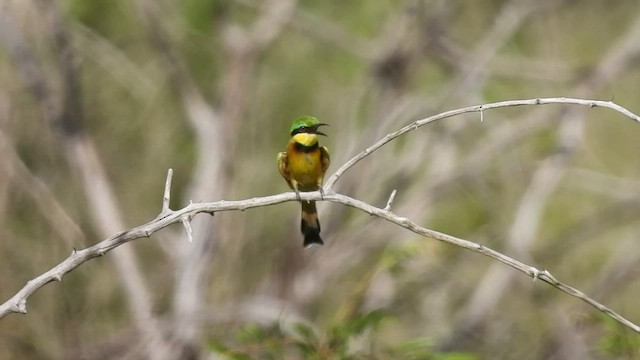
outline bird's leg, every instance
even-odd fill
[[[318,191],[319,191],[321,195],[321,199],[324,200],[325,194],[323,187],[323,177],[321,177],[318,181],[317,185],[318,187]]]
[[[291,182],[292,188],[294,191],[296,195],[297,200],[300,201],[301,201],[301,199],[300,194],[298,189],[298,185],[297,181],[293,180]]]

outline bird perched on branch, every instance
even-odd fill
[[[313,116],[302,116],[294,121],[290,129],[291,137],[284,152],[280,152],[277,156],[278,170],[289,186],[296,194],[302,205],[301,224],[301,231],[304,236],[304,246],[308,247],[314,244],[323,245],[320,235],[320,224],[318,218],[315,201],[301,201],[299,192],[309,192],[319,190],[324,197],[322,185],[325,173],[330,163],[330,157],[327,148],[318,144],[318,135],[328,136],[317,129],[328,124],[321,123]]]

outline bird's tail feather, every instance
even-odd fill
[[[314,244],[323,245],[323,242],[320,236],[320,224],[318,218],[315,201],[302,201],[301,227],[301,231],[304,236],[304,247],[308,247]]]

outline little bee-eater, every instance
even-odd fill
[[[277,156],[278,170],[292,190],[294,190],[300,201],[299,192],[319,191],[324,194],[322,186],[325,173],[330,163],[329,153],[326,147],[318,145],[318,135],[328,136],[318,130],[319,127],[329,125],[320,122],[312,116],[304,116],[295,120],[290,128],[291,138],[288,143],[285,152],[280,152]],[[304,236],[303,246],[307,247],[313,244],[323,245],[320,235],[320,224],[318,218],[315,201],[301,201],[302,206],[301,223],[301,231]]]

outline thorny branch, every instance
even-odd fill
[[[558,280],[548,271],[527,264],[480,244],[419,226],[414,222],[391,211],[390,206],[393,196],[389,199],[388,206],[380,208],[342,194],[335,193],[332,188],[340,176],[359,161],[387,143],[401,135],[433,121],[461,114],[511,106],[554,104],[572,104],[593,107],[605,107],[618,112],[640,123],[640,116],[610,101],[589,100],[568,98],[542,98],[536,99],[506,101],[468,107],[445,112],[415,122],[393,133],[389,134],[345,163],[329,180],[326,186],[324,196],[320,192],[300,193],[301,200],[330,201],[358,209],[393,223],[424,237],[430,238],[476,252],[496,260],[517,270],[536,280],[543,281],[562,291],[583,301],[636,332],[640,334],[640,326],[636,324],[577,289]],[[192,203],[181,209],[173,211],[169,207],[172,170],[169,170],[165,187],[162,210],[159,216],[147,223],[119,233],[90,247],[72,253],[69,257],[50,270],[31,280],[11,298],[0,306],[0,319],[11,313],[26,313],[26,302],[28,297],[49,282],[62,280],[63,276],[90,259],[101,256],[119,246],[133,240],[144,237],[149,237],[156,232],[172,224],[182,223],[200,213],[213,214],[220,211],[245,210],[251,208],[273,205],[289,201],[297,201],[296,195],[292,192],[269,196],[250,198],[245,200]]]
[[[63,80],[59,90],[51,84],[44,75],[42,68],[30,48],[22,38],[21,33],[6,14],[0,14],[0,35],[9,46],[11,58],[27,83],[30,91],[39,104],[42,119],[58,132],[65,146],[65,157],[78,173],[87,199],[95,228],[104,237],[124,227],[124,221],[120,214],[114,190],[108,180],[102,163],[92,140],[86,133],[84,128],[85,118],[81,99],[82,89],[77,62],[69,31],[63,15],[55,2],[40,0],[35,2],[49,32],[49,38],[53,45],[57,71]],[[132,248],[123,248],[110,257],[123,284],[132,318],[138,329],[141,336],[141,343],[148,359],[162,359],[171,358],[170,347],[164,339],[152,310],[149,292],[140,271],[136,256]]]
[[[330,177],[325,185],[325,190],[331,190],[337,181],[347,170],[372,153],[398,137],[425,125],[436,121],[467,113],[478,112],[483,113],[482,120],[486,120],[485,111],[498,108],[531,105],[566,104],[578,105],[592,107],[602,107],[611,109],[620,113],[639,123],[640,123],[640,116],[617,104],[611,101],[592,100],[560,97],[562,98],[543,98],[516,100],[510,100],[480,105],[471,106],[452,110],[440,113],[414,122],[394,132],[387,135],[352,158],[344,164]]]

